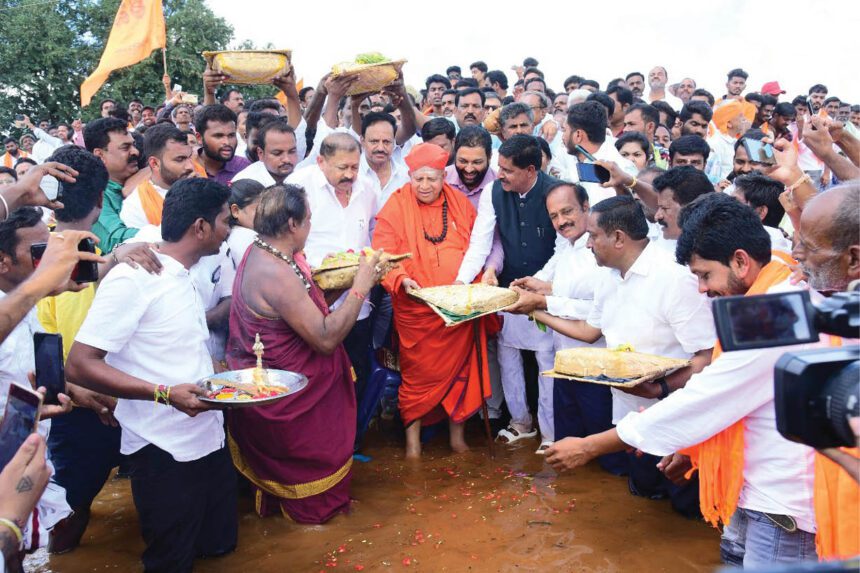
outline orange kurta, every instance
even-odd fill
[[[423,287],[453,284],[467,249],[476,211],[465,196],[445,184],[441,195],[434,203],[427,205],[418,203],[410,183],[392,194],[378,215],[372,246],[390,253],[412,252],[412,258],[400,262],[400,266],[387,274],[382,284],[392,297],[395,325],[399,338],[402,381],[399,393],[399,405],[402,419],[406,425],[419,419],[426,423],[435,423],[447,416],[456,422],[463,422],[480,408],[482,393],[486,397],[491,396],[486,353],[487,329],[495,326],[494,317],[478,318],[484,377],[480,379],[472,321],[449,328],[426,304],[407,295],[400,286],[404,278],[410,278]],[[445,240],[435,245],[423,235],[438,236],[442,230],[442,205],[446,198],[448,205],[448,231]]]

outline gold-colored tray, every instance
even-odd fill
[[[332,77],[345,76],[359,76],[357,80],[350,87],[345,95],[351,96],[364,93],[378,92],[392,83],[399,77],[402,67],[408,60],[397,60],[370,64],[357,64],[345,63],[332,65]]]
[[[479,318],[484,316],[502,311],[514,304],[518,300],[519,295],[509,289],[503,289],[499,287],[489,287],[485,285],[449,285],[452,286],[479,286],[482,288],[497,288],[501,291],[508,291],[516,294],[516,298],[514,298],[509,302],[500,300],[498,304],[464,315],[458,314],[443,308],[434,302],[437,298],[429,296],[427,291],[445,287],[429,287],[410,291],[409,294],[427,304],[443,321],[446,327],[450,327]]]
[[[272,80],[289,72],[291,64],[291,50],[238,50],[234,51],[207,51],[202,54],[211,69],[230,76],[230,83],[250,85],[271,83]]]
[[[343,290],[351,287],[353,283],[358,270],[358,262],[345,261],[328,267],[315,269],[312,272],[312,277],[315,283],[323,290]],[[408,253],[397,255],[389,255],[384,252],[380,258],[380,263],[396,262],[411,257],[412,253]]]

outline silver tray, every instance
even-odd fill
[[[278,386],[284,388],[284,393],[269,397],[244,400],[220,400],[204,396],[198,397],[201,401],[215,405],[233,408],[256,406],[272,403],[303,390],[308,384],[308,378],[301,373],[272,369],[266,369],[268,377],[267,386]],[[238,382],[246,384],[253,384],[253,375],[254,367],[241,370],[228,371],[211,375],[198,381],[197,385],[207,392],[214,390],[219,390],[225,385],[218,383],[219,379],[228,382]]]

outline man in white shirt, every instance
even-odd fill
[[[608,271],[598,266],[593,254],[586,246],[587,239],[586,228],[589,206],[587,193],[581,185],[559,182],[551,187],[546,199],[547,210],[556,232],[566,240],[558,246],[550,262],[533,277],[525,277],[512,282],[512,288],[520,294],[520,298],[510,312],[529,314],[537,310],[545,310],[552,315],[568,319],[585,319],[592,309],[595,288]],[[612,427],[612,399],[609,387],[595,384],[579,384],[564,380],[555,380],[553,390],[553,407],[555,440],[570,436],[582,437],[603,431]],[[615,475],[625,474],[629,468],[626,455],[611,454],[600,459],[601,466]],[[591,345],[553,331],[554,351]],[[601,338],[592,345],[603,348],[606,342]]]
[[[602,200],[616,195],[616,189],[604,187],[599,182],[581,182],[575,165],[580,162],[591,163],[590,159],[576,148],[581,147],[597,161],[612,161],[624,172],[635,178],[638,171],[633,163],[622,157],[612,142],[607,140],[608,121],[606,108],[597,101],[587,101],[573,105],[569,110],[562,137],[566,153],[553,158],[553,162],[557,162],[564,179],[580,183],[588,192],[590,205],[594,205]]]
[[[362,151],[359,170],[359,179],[373,190],[376,195],[378,204],[380,208],[384,205],[390,195],[409,181],[408,168],[402,160],[398,161],[393,158],[393,154],[396,144],[396,122],[393,116],[387,113],[370,112],[361,120],[361,143]]]
[[[671,256],[647,240],[648,226],[642,208],[632,197],[619,196],[604,200],[591,208],[587,223],[588,243],[599,265],[607,267],[611,270],[595,288],[594,304],[586,320],[568,321],[542,311],[535,312],[535,318],[566,335],[592,344],[604,335],[608,349],[630,344],[635,351],[691,360],[691,366],[679,369],[656,381],[644,383],[630,389],[613,389],[613,424],[629,413],[652,406],[672,391],[684,385],[692,373],[701,370],[709,361],[715,338],[713,320],[707,298],[698,292],[696,278],[687,269],[675,263]],[[698,513],[697,487],[694,483],[678,487],[662,476],[656,466],[660,458],[630,455],[629,485],[632,493],[653,498],[669,495],[675,510],[690,517]]]
[[[681,234],[678,218],[681,208],[690,203],[701,195],[714,192],[714,188],[706,175],[701,170],[689,165],[673,168],[655,178],[652,186],[657,193],[657,209],[655,213],[655,220],[662,228],[662,237],[656,243],[674,257],[676,243]]]
[[[815,558],[815,521],[812,504],[813,456],[812,448],[786,440],[776,430],[773,373],[777,359],[792,348],[779,347],[721,353],[683,387],[644,412],[632,412],[619,421],[616,429],[583,439],[568,438],[548,450],[548,461],[558,469],[571,469],[589,461],[593,456],[630,447],[653,454],[671,456],[660,465],[674,479],[681,477],[684,468],[672,468],[677,451],[699,444],[717,444],[710,439],[718,434],[727,446],[709,450],[697,445],[703,494],[703,513],[710,522],[724,521],[720,555],[725,563],[752,568]],[[698,278],[699,290],[714,296],[773,293],[799,289],[789,283],[790,269],[771,255],[769,240],[754,212],[723,194],[712,194],[687,207],[682,215],[683,233],[679,242],[679,260],[684,261]],[[722,485],[738,478],[739,492]],[[728,466],[739,463],[742,476],[735,476]],[[732,442],[733,430],[740,431],[741,442]],[[716,479],[716,466],[724,469],[722,479]]]
[[[792,250],[792,243],[779,227],[780,223],[785,215],[785,210],[778,197],[785,191],[785,185],[765,175],[756,172],[736,177],[734,181],[734,197],[741,202],[753,208],[761,220],[763,225],[771,240],[771,249],[790,254]]]
[[[119,399],[114,413],[122,428],[121,451],[130,457],[132,491],[146,547],[142,558],[146,570],[191,570],[195,557],[224,555],[234,550],[237,539],[236,488],[235,472],[225,442],[223,415],[197,398],[205,392],[194,383],[214,373],[213,363],[205,345],[208,335],[202,303],[188,271],[204,256],[216,254],[229,233],[228,189],[209,179],[195,178],[177,182],[165,198],[161,243],[157,255],[163,267],[159,275],[125,265],[115,268],[101,283],[89,313],[76,338],[65,367],[68,380]]]
[[[558,238],[546,211],[544,196],[548,186],[557,180],[540,171],[542,157],[538,140],[531,135],[517,134],[506,140],[499,150],[499,174],[490,192],[482,192],[469,246],[458,271],[457,282],[468,285],[484,270],[481,280],[486,284],[508,286],[513,280],[534,274],[543,267],[552,256]],[[507,444],[538,435],[521,388],[525,383],[521,350],[534,351],[540,372],[551,369],[553,359],[551,334],[540,330],[526,316],[505,314],[498,345],[499,362],[505,398],[512,417],[510,425],[498,435]],[[552,378],[538,376],[539,392],[538,421],[543,441],[552,441],[554,432],[552,421]],[[497,226],[504,253],[504,267],[500,270],[487,265]]]
[[[332,133],[323,140],[316,164],[295,172],[286,180],[287,184],[297,185],[305,189],[312,217],[311,229],[305,244],[305,256],[311,267],[319,267],[326,255],[349,250],[357,252],[370,247],[374,218],[379,210],[376,194],[371,187],[358,177],[360,158],[360,146],[352,135],[345,133]],[[361,395],[369,375],[369,350],[372,337],[371,304],[366,300],[363,304],[357,322],[343,342],[355,370],[358,379],[357,395]],[[349,294],[345,292],[331,308],[337,308]]]
[[[728,101],[715,109],[713,116],[713,122],[717,130],[712,137],[707,140],[720,166],[720,177],[724,180],[732,171],[736,143],[750,127],[755,114],[755,106],[750,103],[735,101]]]
[[[661,66],[657,66],[649,72],[648,80],[650,88],[650,91],[646,99],[649,104],[658,101],[666,101],[676,112],[680,111],[683,106],[683,102],[678,98],[667,91],[668,78],[666,69]]]
[[[141,182],[122,202],[120,217],[126,227],[139,229],[151,225],[159,225],[161,221],[161,214],[164,198],[172,185],[178,181],[193,176],[194,168],[192,161],[193,149],[189,144],[187,136],[172,124],[162,123],[149,128],[144,135],[144,153],[151,171],[150,178]]]
[[[39,163],[44,163],[53,152],[60,147],[72,143],[71,139],[72,133],[71,127],[65,123],[60,123],[54,128],[43,129],[32,124],[30,118],[24,115],[24,125],[31,130],[37,138],[30,155],[33,159]],[[48,132],[56,129],[56,135],[53,135]]]
[[[232,180],[251,179],[258,181],[266,187],[282,183],[294,170],[299,160],[296,131],[291,127],[285,118],[277,118],[268,122],[259,130],[254,139],[254,143],[258,152],[259,160],[242,170]]]

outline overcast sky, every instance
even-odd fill
[[[413,2],[382,0],[364,3],[347,0],[331,0],[275,3],[271,0],[206,0],[212,9],[234,27],[237,42],[249,38],[261,45],[271,42],[275,47],[293,50],[293,64],[306,85],[315,85],[334,63],[348,61],[361,52],[378,51],[392,59],[408,59],[404,72],[407,84],[422,88],[425,77],[457,63],[468,76],[468,64],[479,59],[515,78],[510,68],[528,55],[537,58],[551,88],[560,91],[564,77],[574,74],[598,80],[603,88],[609,80],[635,70],[646,74],[655,65],[667,67],[671,84],[688,76],[718,97],[723,94],[727,71],[740,66],[750,74],[747,91],[758,91],[764,82],[778,80],[790,99],[816,83],[825,83],[831,94],[853,103],[860,103],[860,76],[857,63],[860,56],[860,3],[856,0],[714,0],[705,3],[686,0],[576,2],[563,0],[536,2]]]

